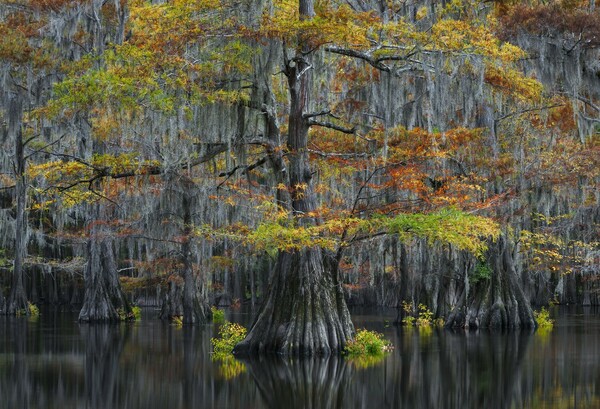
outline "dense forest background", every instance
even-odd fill
[[[0,129],[0,311],[8,314],[27,313],[29,303],[81,307],[80,321],[111,321],[127,316],[133,304],[159,306],[164,319],[182,315],[185,323],[204,322],[210,314],[209,306],[269,305],[276,311],[287,309],[277,301],[289,297],[294,278],[325,270],[325,285],[335,287],[350,305],[398,306],[399,319],[422,303],[452,326],[533,326],[532,304],[599,304],[600,237],[600,14],[593,1],[510,2],[448,1],[299,1],[207,0],[140,1],[8,0],[0,3]],[[323,282],[309,280],[298,285],[304,298]],[[340,325],[340,334],[346,334],[345,313],[338,302]],[[329,305],[331,299],[314,296],[316,305]]]

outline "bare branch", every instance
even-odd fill
[[[324,127],[338,131],[347,134],[356,134],[357,129],[356,126],[351,128],[340,126],[330,122],[325,122],[314,120],[309,120],[308,124],[310,125],[308,126],[319,126]]]

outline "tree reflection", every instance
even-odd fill
[[[245,361],[267,408],[284,408],[289,409],[312,408],[345,408],[352,407],[344,398],[350,388],[351,369],[343,359],[338,357],[306,359],[288,359],[275,356],[250,359]]]
[[[85,345],[85,386],[86,408],[93,409],[104,409],[110,407],[118,407],[119,360],[129,336],[130,327],[126,325],[94,324],[85,324],[80,326],[80,332]]]

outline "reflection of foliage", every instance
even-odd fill
[[[236,323],[226,322],[219,328],[219,337],[210,339],[213,345],[215,359],[224,359],[231,356],[234,347],[245,338],[247,332],[246,328]]]
[[[365,329],[359,329],[357,332],[354,340],[348,342],[344,350],[349,357],[374,356],[381,356],[385,352],[391,349],[391,343],[387,340],[383,338],[383,335],[374,331],[369,331]]]
[[[534,311],[534,317],[537,323],[540,330],[550,331],[553,327],[554,323],[554,320],[550,319],[549,315],[549,311],[545,308],[543,307],[538,311]]]
[[[246,365],[231,355],[224,356],[220,356],[215,354],[212,359],[220,362],[219,371],[220,375],[224,377],[226,380],[230,380],[245,372],[247,369]]]
[[[383,353],[378,355],[366,355],[350,356],[348,360],[350,364],[358,369],[364,369],[375,366],[382,362],[385,356]]]
[[[225,321],[219,330],[219,337],[211,339],[214,352],[211,359],[220,362],[219,372],[224,378],[228,380],[232,379],[246,371],[246,365],[235,358],[232,354],[233,348],[246,337],[247,329],[239,324]],[[213,307],[213,320],[220,315],[215,315],[215,311],[221,312],[221,318],[224,322],[224,312]]]
[[[211,308],[212,314],[212,318],[214,323],[221,324],[225,322],[225,314],[224,310],[219,310],[216,306],[212,306]]]

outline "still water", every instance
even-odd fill
[[[142,321],[134,324],[108,325],[78,325],[76,312],[43,311],[38,321],[0,316],[0,408],[87,408],[91,409],[120,408],[168,409],[175,408],[355,408],[600,408],[600,311],[593,309],[563,309],[553,310],[556,321],[553,332],[498,334],[436,330],[425,332],[398,328],[388,324],[394,319],[394,311],[354,312],[355,326],[381,331],[395,344],[395,350],[378,363],[350,362],[337,358],[298,361],[266,359],[223,364],[211,360],[210,338],[214,335],[214,326],[180,329],[155,319],[153,310],[146,310]],[[230,319],[247,324],[250,314],[230,314]]]

